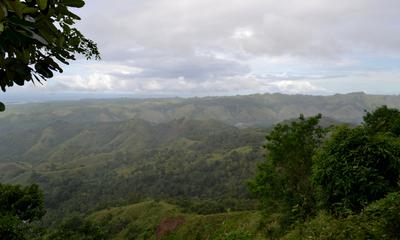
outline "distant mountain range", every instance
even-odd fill
[[[221,97],[188,98],[146,99],[121,99],[87,100],[64,102],[54,102],[11,105],[5,114],[0,115],[0,134],[5,121],[11,121],[16,124],[20,123],[25,125],[30,123],[30,119],[40,120],[44,124],[58,120],[69,122],[109,122],[122,121],[137,118],[156,123],[167,122],[184,117],[189,119],[204,120],[214,119],[232,125],[241,127],[250,126],[269,126],[284,120],[298,117],[301,112],[307,116],[321,113],[327,117],[343,122],[359,123],[361,120],[365,110],[372,110],[382,105],[387,105],[391,107],[400,107],[400,96],[370,95],[362,93],[353,93],[349,94],[339,94],[331,96],[318,96],[271,94],[260,94],[243,96]]]
[[[268,128],[281,121],[296,118],[302,113],[307,116],[323,113],[325,125],[341,122],[360,123],[365,110],[371,110],[382,105],[393,107],[400,107],[400,96],[382,96],[353,93],[344,95],[324,96],[313,96],[272,94],[226,97],[151,99],[119,99],[37,103],[16,105],[9,105],[8,110],[0,115],[0,182],[21,183],[38,183],[44,188],[46,195],[46,205],[49,210],[47,217],[51,221],[74,211],[83,212],[109,206],[137,201],[147,197],[156,198],[187,198],[204,199],[213,198],[226,199],[230,198],[241,199],[248,199],[246,180],[253,176],[257,163],[264,159],[262,147]]]

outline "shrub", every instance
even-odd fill
[[[313,179],[318,188],[319,198],[323,207],[338,215],[347,214],[354,212],[360,212],[365,206],[371,202],[382,198],[389,192],[397,191],[399,188],[398,183],[399,179],[400,161],[400,143],[398,139],[386,134],[370,135],[366,129],[362,127],[358,127],[353,129],[346,127],[339,127],[334,132],[330,140],[326,142],[325,146],[318,152],[314,158],[313,171]]]

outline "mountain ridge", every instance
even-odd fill
[[[241,127],[256,126],[269,127],[281,121],[297,117],[302,113],[306,116],[315,115],[319,113],[341,122],[360,123],[365,110],[369,111],[386,104],[390,107],[400,107],[400,96],[390,95],[370,95],[363,93],[351,93],[326,96],[295,95],[273,94],[261,94],[234,96],[218,97],[190,98],[142,99],[121,99],[87,100],[64,102],[35,103],[10,106],[6,112],[0,116],[0,133],[8,131],[1,126],[8,122],[28,126],[33,119],[42,121],[43,125],[59,120],[70,122],[115,122],[138,118],[151,122],[158,123],[167,122],[185,117],[190,119],[205,120],[214,119],[232,125]]]

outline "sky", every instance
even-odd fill
[[[84,96],[110,97],[117,96],[148,97],[231,95],[259,93],[275,93],[324,95],[362,91],[373,94],[400,94],[400,0],[392,0],[255,0],[87,0],[84,8],[73,11],[83,18],[77,25],[82,33],[97,43],[102,57],[102,61],[87,61],[81,58],[68,66],[64,66],[65,71],[41,86],[31,84],[10,89],[6,95],[10,98],[23,96],[32,98]]]

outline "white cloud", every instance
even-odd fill
[[[307,81],[295,81],[286,80],[282,81],[277,81],[270,84],[275,87],[276,87],[278,92],[281,92],[291,94],[301,93],[306,94],[318,93],[322,93],[327,90],[320,87],[314,86],[311,82]]]
[[[251,38],[254,34],[254,32],[250,29],[242,28],[238,28],[240,29],[235,30],[233,35],[232,38],[237,39],[244,39]]]
[[[400,93],[400,89],[394,82],[399,79],[391,71],[400,71],[400,65],[393,66],[387,71],[385,61],[390,58],[400,60],[400,16],[398,12],[400,8],[400,0],[341,0],[337,1],[325,0],[182,0],[119,0],[110,7],[110,1],[102,0],[91,0],[78,14],[83,17],[79,27],[85,35],[98,42],[104,61],[85,63],[81,61],[66,67],[67,72],[46,84],[49,91],[123,91],[141,94],[200,95],[250,93],[258,92],[315,93],[358,91]],[[371,73],[370,65],[380,65],[382,71]],[[370,72],[370,75],[362,75],[361,72]]]

